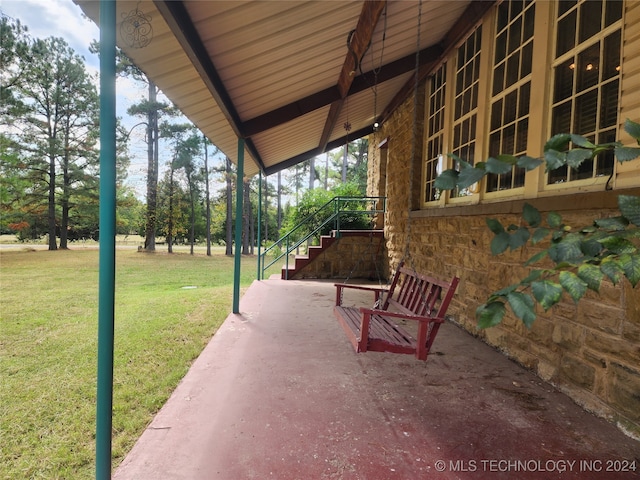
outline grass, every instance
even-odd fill
[[[16,250],[0,252],[0,479],[89,479],[94,477],[98,283],[98,250],[90,248],[52,252]],[[114,466],[121,461],[231,310],[232,296],[233,259],[223,255],[143,254],[132,248],[117,251],[116,282],[113,442]],[[247,287],[256,276],[255,258],[247,257],[242,262],[241,285]]]

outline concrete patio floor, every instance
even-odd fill
[[[241,314],[229,316],[113,476],[116,480],[379,479],[640,479],[640,443],[624,435],[613,425],[584,411],[566,396],[453,324],[445,324],[441,329],[428,362],[421,362],[410,356],[380,353],[355,354],[332,312],[335,296],[332,282],[271,280],[253,283],[240,301]],[[359,293],[346,298],[354,304],[370,304],[372,299]]]

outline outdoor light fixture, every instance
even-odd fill
[[[375,121],[373,125],[373,129],[376,133],[380,128],[380,123],[376,121]]]

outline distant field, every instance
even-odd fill
[[[79,246],[76,242],[69,251],[53,251],[29,249],[0,249],[0,478],[5,480],[26,479],[89,479],[94,477],[98,272],[98,249]],[[208,257],[200,252],[193,256],[181,253],[169,255],[160,250],[155,254],[138,253],[134,247],[117,251],[113,445],[114,465],[120,462],[231,310],[232,296],[233,258],[218,254]],[[256,276],[256,257],[247,257],[242,260],[241,285],[247,287]]]

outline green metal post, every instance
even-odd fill
[[[258,251],[257,280],[262,280],[261,254],[261,234],[262,212],[262,171],[260,171],[259,174],[258,202],[258,215],[257,236],[258,246],[257,244]]]
[[[235,231],[235,251],[233,301],[233,313],[239,313],[240,287],[241,255],[243,203],[243,189],[244,167],[244,139],[238,138],[238,145],[237,177],[236,188],[236,208]]]
[[[99,258],[99,297],[98,330],[96,446],[96,480],[107,480],[111,479],[113,379],[115,276],[116,163],[116,147],[115,44],[116,2],[112,0],[101,0],[100,5],[100,195],[99,220],[100,243]]]

